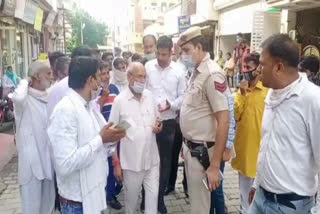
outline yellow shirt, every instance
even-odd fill
[[[259,81],[254,89],[248,90],[245,96],[241,95],[240,91],[236,94],[235,101],[234,111],[235,115],[235,119],[237,122],[236,136],[234,145],[236,156],[232,162],[232,167],[243,175],[251,178],[255,178],[256,174],[257,162],[262,132],[262,120],[265,104],[264,100],[267,94],[268,90],[267,88],[263,87],[262,83]]]

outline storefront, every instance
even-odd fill
[[[282,25],[281,32],[290,34],[288,35],[299,44],[300,52],[301,55],[315,55],[319,57],[320,43],[320,21],[320,1],[302,0],[294,0],[290,1],[276,0],[267,0],[269,7],[279,8],[277,9],[282,10]],[[290,25],[286,26],[285,23],[290,23]]]
[[[279,12],[275,11],[270,11],[267,5],[264,1],[254,0],[246,0],[248,1],[240,0],[234,1],[226,0],[216,0],[214,6],[215,9],[219,11],[219,15],[218,24],[216,29],[217,33],[216,41],[217,45],[217,50],[221,50],[225,53],[228,52],[232,52],[236,44],[236,36],[238,33],[242,33],[248,42],[251,48],[251,51],[260,51],[260,45],[263,40],[272,34],[280,32],[280,23],[281,16]]]

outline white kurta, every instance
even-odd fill
[[[107,150],[104,146],[99,132],[106,122],[100,112],[97,112],[93,106],[88,104],[78,93],[70,89],[66,96],[61,100],[55,108],[50,119],[50,125],[48,129],[48,133],[52,147],[57,179],[59,195],[66,199],[75,201],[82,202],[83,206],[84,214],[100,214],[101,210],[106,209],[106,198],[105,194],[106,178],[108,170],[108,163],[106,162]],[[107,144],[112,148],[115,145]]]
[[[51,155],[49,146],[47,142],[47,136],[46,132],[47,126],[46,93],[38,91],[34,89],[28,88],[28,83],[26,80],[22,80],[18,87],[11,96],[14,104],[14,110],[17,129],[16,138],[18,154],[18,176],[20,187],[22,202],[22,210],[24,214],[32,213],[33,214],[52,213],[54,208],[54,202],[55,196],[53,176],[53,167],[51,161]],[[37,204],[33,202],[37,200]],[[46,205],[46,209],[42,207]]]

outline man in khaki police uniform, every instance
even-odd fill
[[[188,70],[193,70],[184,98],[180,115],[181,129],[185,140],[183,148],[189,193],[191,200],[191,214],[208,214],[210,210],[210,196],[211,192],[220,186],[220,173],[219,169],[221,160],[224,152],[227,139],[229,124],[228,103],[226,94],[227,88],[227,83],[220,66],[211,60],[208,51],[209,44],[205,37],[201,33],[201,27],[192,27],[182,34],[178,42],[182,50],[182,61],[188,68]],[[203,178],[207,178],[209,192],[203,182]],[[209,154],[208,161],[203,161],[206,154]]]

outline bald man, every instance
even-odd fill
[[[44,61],[38,60],[30,64],[28,73],[29,81],[25,80],[21,80],[17,88],[13,93],[9,95],[13,101],[15,109],[15,118],[17,126],[16,138],[18,154],[18,175],[21,198],[22,206],[22,213],[27,214],[50,214],[54,212],[55,192],[53,176],[53,166],[51,160],[51,154],[47,139],[46,131],[48,122],[47,109],[47,99],[48,95],[46,90],[49,88],[53,80],[53,76],[49,61]]]
[[[115,124],[123,124],[125,120],[132,126],[128,128],[126,137],[121,140],[120,158],[114,158],[113,164],[116,178],[123,181],[125,188],[125,208],[126,214],[134,214],[137,206],[141,185],[144,186],[146,196],[145,203],[145,214],[153,214],[157,213],[159,178],[159,168],[160,162],[156,138],[156,134],[162,131],[162,124],[158,117],[158,112],[154,105],[151,92],[145,89],[146,73],[144,66],[138,62],[134,62],[129,65],[127,77],[129,84],[127,88],[118,95],[115,99],[109,121]]]

